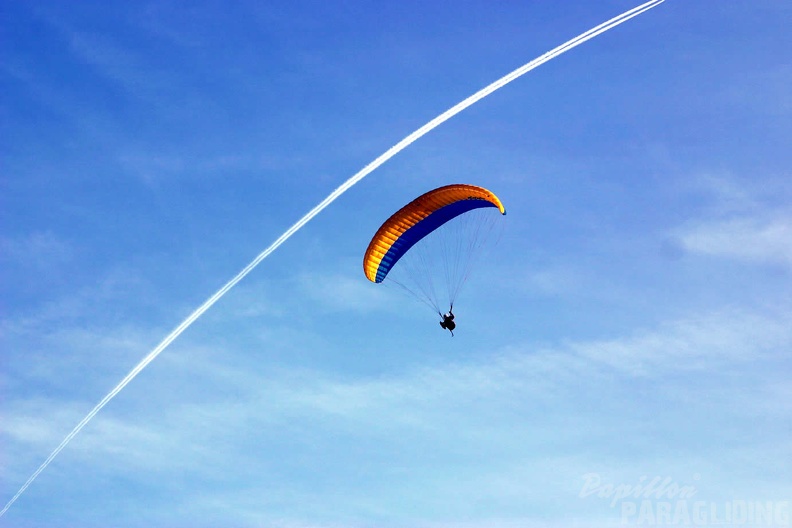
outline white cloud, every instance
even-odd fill
[[[671,322],[657,328],[610,340],[575,342],[539,349],[527,343],[490,354],[478,361],[463,361],[418,368],[390,377],[357,377],[347,381],[319,371],[286,366],[264,367],[257,371],[230,365],[233,352],[227,350],[221,357],[209,350],[201,353],[195,346],[181,347],[181,351],[162,359],[175,384],[187,379],[194,383],[206,382],[220,398],[220,402],[191,406],[189,397],[202,391],[197,387],[175,400],[190,423],[204,423],[208,421],[243,422],[250,420],[293,419],[317,414],[386,428],[411,427],[435,427],[438,418],[448,413],[450,407],[510,404],[516,398],[530,398],[536,401],[552,399],[582,378],[592,379],[608,373],[643,377],[663,377],[673,373],[709,369],[719,365],[739,365],[763,359],[781,358],[792,344],[792,317],[780,311],[770,315],[732,310]],[[230,406],[221,398],[225,386],[233,386],[238,399]],[[103,347],[117,348],[119,343],[106,338]],[[126,351],[135,347],[128,340],[120,341]],[[168,387],[161,387],[163,393],[169,392]]]
[[[643,376],[653,376],[664,375],[670,371],[685,371],[706,369],[718,365],[753,361],[761,357],[779,355],[792,344],[792,317],[781,310],[775,315],[771,316],[737,310],[725,311],[670,323],[654,331],[641,332],[631,336],[597,342],[572,344],[570,348],[582,356],[631,374]]]
[[[771,178],[764,179],[761,185],[754,185],[752,181],[744,181],[733,177],[705,175],[694,180],[689,189],[698,194],[703,193],[707,200],[702,217],[690,221],[674,230],[673,236],[683,248],[692,253],[756,263],[792,266],[792,211],[788,206],[788,197],[791,191],[785,177],[778,180]]]
[[[687,228],[677,233],[683,247],[691,252],[752,262],[778,264],[792,267],[792,214],[777,213],[768,218],[747,216],[704,222]]]
[[[620,402],[621,386],[637,382],[667,383],[692,371],[718,377],[718,371],[747,368],[757,360],[780,361],[792,344],[792,309],[768,314],[727,311],[681,320],[613,340],[585,341],[541,348],[526,343],[480,355],[478,360],[452,361],[381,376],[337,376],[324,371],[303,369],[284,364],[257,369],[232,361],[233,349],[221,355],[184,345],[161,359],[155,372],[139,379],[71,443],[59,471],[76,471],[75,464],[93,473],[150,482],[169,475],[215,486],[208,501],[206,486],[183,490],[174,500],[185,505],[199,502],[208,514],[237,511],[233,518],[252,526],[266,519],[278,519],[277,507],[297,501],[314,504],[304,519],[348,518],[354,510],[406,517],[394,502],[411,500],[421,512],[439,510],[438,519],[454,519],[442,513],[469,501],[511,505],[512,513],[497,519],[471,513],[470,525],[511,526],[525,509],[521,504],[569,493],[573,503],[579,476],[613,460],[612,445],[627,431],[640,434],[641,401]],[[27,404],[23,401],[7,402],[1,435],[22,455],[7,474],[16,475],[46,453],[77,420],[76,409],[87,403],[47,400]],[[777,387],[754,393],[742,405],[734,386],[718,397],[724,420],[736,423],[746,415],[784,416],[785,411],[770,401],[786,391]],[[563,458],[566,444],[585,447],[574,460]],[[642,456],[671,457],[662,444]],[[624,452],[616,458],[635,465],[636,459]],[[336,482],[337,489],[316,488],[327,480]],[[676,453],[673,458],[681,468],[686,455]],[[311,474],[310,484],[291,472]],[[671,405],[679,404],[670,390]],[[440,521],[422,526],[444,526]],[[690,394],[689,406],[699,394]]]
[[[172,388],[161,386],[156,393],[147,392],[150,401],[141,403],[141,408],[155,407],[154,420],[129,430],[115,417],[100,416],[81,436],[90,438],[74,443],[88,445],[93,453],[114,449],[118,439],[137,437],[127,448],[148,451],[152,445],[169,445],[175,460],[180,445],[208,426],[242,430],[255,424],[269,428],[279,423],[330,418],[335,429],[356,430],[361,427],[375,435],[394,431],[433,432],[450,420],[457,423],[480,421],[485,414],[498,421],[492,410],[509,414],[525,402],[544,405],[571,395],[583,379],[588,386],[614,374],[657,378],[691,371],[712,369],[720,365],[739,365],[779,356],[792,345],[792,318],[783,315],[769,316],[753,313],[727,312],[670,323],[660,328],[613,340],[574,343],[540,350],[524,345],[501,351],[478,362],[458,362],[420,368],[392,377],[339,379],[322,372],[284,367],[259,372],[227,366],[228,355],[193,354],[165,359],[169,367],[182,370],[171,374]],[[23,416],[6,424],[37,423],[32,418],[36,413],[24,406],[8,409]],[[26,438],[25,427],[6,427],[20,442]],[[176,389],[188,378],[196,387],[186,393]],[[216,399],[205,393],[201,386],[210,387]],[[233,388],[233,402],[222,396]],[[146,427],[156,427],[160,432],[141,432]],[[199,402],[189,402],[203,392]]]

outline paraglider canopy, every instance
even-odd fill
[[[484,188],[465,184],[454,184],[435,189],[422,195],[402,208],[389,218],[377,231],[370,243],[364,257],[364,270],[367,278],[373,282],[379,283],[383,281],[391,269],[415,244],[447,222],[462,214],[477,208],[490,207],[497,207],[501,213],[505,215],[505,208],[496,195]]]
[[[440,313],[440,301],[435,292],[435,283],[445,281],[448,289],[448,305],[452,305],[458,291],[467,278],[474,259],[496,223],[494,219],[505,214],[505,208],[497,196],[483,187],[465,184],[454,184],[437,188],[422,195],[400,209],[383,223],[370,241],[363,260],[364,273],[371,282],[380,283],[387,278]],[[398,279],[389,274],[400,261]],[[496,210],[502,214],[494,214]]]

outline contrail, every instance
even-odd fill
[[[279,237],[231,280],[207,300],[177,327],[118,383],[74,428],[54,450],[24,484],[0,512],[0,518],[38,476],[95,415],[182,333],[231,289],[257,267],[260,263],[318,214],[358,182],[405,148],[438,126],[480,100],[528,72],[583,43],[663,3],[666,0],[651,0],[603,23],[568,41],[504,76],[436,117],[401,140],[342,184]]]

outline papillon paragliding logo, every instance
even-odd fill
[[[400,209],[385,221],[372,238],[364,257],[363,266],[366,277],[373,282],[381,283],[387,279],[396,284],[441,315],[446,306],[451,307],[474,266],[488,246],[497,240],[497,234],[505,208],[497,196],[486,188],[464,184],[454,184],[437,188],[418,197]]]

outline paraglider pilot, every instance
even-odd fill
[[[451,333],[453,338],[453,331],[457,325],[454,322],[454,315],[452,312],[452,307],[447,314],[441,314],[443,321],[439,322],[440,326],[444,329],[448,329]]]

